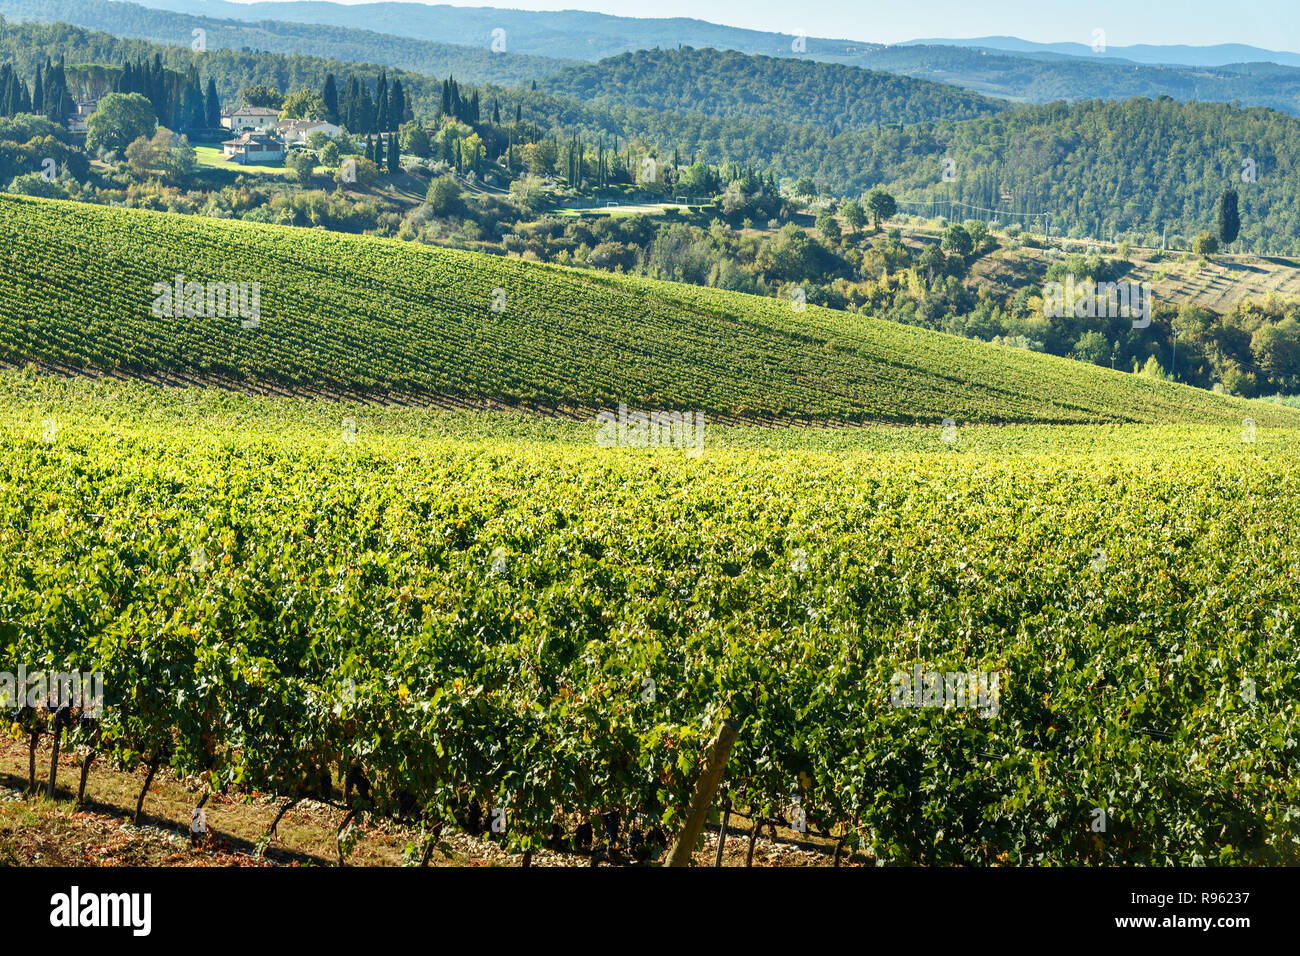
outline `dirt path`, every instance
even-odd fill
[[[28,772],[27,744],[0,736],[0,866],[335,866],[339,860],[334,835],[347,812],[329,804],[306,799],[282,816],[273,842],[264,839],[277,812],[287,801],[256,793],[241,796],[211,795],[205,805],[207,836],[198,842],[189,837],[189,821],[206,788],[196,780],[180,780],[166,770],[158,772],[146,797],[140,826],[130,822],[145,775],[113,769],[100,759],[91,764],[84,807],[78,811],[74,804],[80,773],[80,756],[62,753],[55,801],[45,798],[42,779],[39,796],[24,796]],[[346,863],[351,866],[402,866],[418,862],[422,837],[414,827],[367,817],[358,825]],[[775,841],[766,825],[754,839],[753,866],[813,867],[833,865],[834,841],[777,827]],[[463,833],[446,834],[428,864],[434,866],[519,866],[522,859],[492,840]],[[723,866],[746,866],[751,820],[733,813],[724,848]],[[593,866],[591,854],[545,850],[533,855],[532,866]],[[705,833],[704,846],[693,856],[697,866],[714,865],[719,829],[715,826]],[[50,742],[44,741],[37,754],[38,779],[49,773]],[[850,861],[846,855],[839,865],[865,865],[861,858]],[[616,854],[614,863],[629,862]]]

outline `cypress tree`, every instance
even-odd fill
[[[213,78],[209,76],[205,99],[205,107],[206,127],[214,129],[221,127],[221,106]]]
[[[324,83],[322,97],[325,108],[327,121],[336,125],[340,123],[339,102],[335,77],[333,73],[327,73]]]
[[[355,75],[349,75],[348,109],[346,125],[350,132],[357,134],[368,132],[361,127],[361,119],[360,110],[361,106],[360,85]]]
[[[56,67],[47,59],[43,82],[42,99],[42,114],[57,122],[56,115],[60,99]]]
[[[178,87],[180,130],[202,128],[206,123],[206,111],[205,98],[196,69],[192,65]]]
[[[388,84],[385,71],[381,71],[376,85],[375,106],[375,132],[387,132],[390,128]]]
[[[1228,187],[1220,197],[1218,212],[1218,227],[1219,239],[1225,247],[1237,239],[1239,232],[1240,224],[1238,204],[1238,194],[1234,188]]]
[[[169,91],[168,77],[162,63],[160,53],[156,53],[150,75],[151,84],[150,92],[146,94],[155,105],[155,111],[159,121],[163,122],[165,117],[175,109],[169,109],[169,101],[178,97],[178,91],[174,89]]]
[[[357,121],[361,133],[372,134],[376,132],[374,106],[368,85],[360,84],[360,98],[357,108]]]
[[[389,108],[391,129],[395,130],[399,128],[402,123],[413,118],[412,112],[407,102],[400,80],[394,80],[389,96]]]

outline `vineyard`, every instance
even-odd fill
[[[796,818],[883,863],[1295,863],[1300,861],[1300,676],[1298,412],[1244,405],[1260,423],[1245,440],[1237,408],[1168,389],[1133,392],[1128,409],[1181,400],[1192,418],[1231,408],[1224,424],[962,427],[951,441],[936,427],[800,431],[718,426],[698,459],[670,450],[597,448],[590,423],[255,397],[4,371],[0,382],[0,666],[104,672],[106,709],[98,721],[22,708],[11,717],[17,737],[63,734],[64,747],[130,768],[169,768],[217,790],[327,797],[354,812],[415,820],[431,834],[491,817],[511,851],[590,844],[592,832],[633,852],[679,826],[705,746],[724,719],[739,728],[721,798],[765,820]],[[742,328],[726,297],[647,284],[596,283],[576,274],[413,249],[409,296],[454,268],[476,290],[509,273],[551,283],[555,300],[639,302],[633,322],[671,314]],[[358,257],[358,275],[400,259],[398,247],[79,209],[83,266],[100,217],[142,234],[183,229],[194,243],[175,253],[192,270],[208,250],[262,248],[261,269],[324,249]],[[760,316],[756,308],[743,327],[789,344],[823,335],[813,353],[887,356],[914,333],[832,329],[831,316]],[[895,675],[924,670],[998,675],[996,710],[894,706]],[[62,358],[92,358],[91,347],[156,361],[148,335],[108,337],[106,315],[144,318],[72,292],[105,323]],[[309,342],[306,306],[299,319],[267,310],[264,329],[290,328],[255,371],[267,375]],[[58,257],[67,240],[34,230],[34,247],[8,242],[6,268],[34,248],[57,266],[52,301],[77,268]],[[56,309],[34,322],[9,313],[4,332],[53,349],[59,323],[84,320]],[[418,381],[414,350],[354,371],[394,385]],[[828,393],[806,409],[865,415],[870,401]],[[122,274],[173,245],[154,236],[115,263]],[[1086,384],[1112,378],[1045,361],[1042,369]],[[319,272],[301,285],[325,302],[338,273]],[[359,356],[383,340],[378,320],[353,339]],[[55,204],[21,204],[38,218],[65,215]],[[729,394],[702,378],[691,398]],[[950,339],[921,336],[939,362]],[[594,376],[567,397],[599,398]],[[349,372],[321,358],[322,375]]]
[[[505,406],[584,414],[624,403],[635,409],[691,409],[731,421],[821,423],[971,423],[1236,422],[1252,414],[1262,423],[1285,422],[1274,409],[1255,410],[1241,401],[1030,352],[979,343],[865,317],[766,298],[387,240],[275,226],[4,196],[0,210],[0,359],[148,378],[405,402]],[[259,284],[258,316],[207,316],[200,296],[198,315],[158,314],[156,286],[170,287],[178,274],[186,282]]]

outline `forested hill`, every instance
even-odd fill
[[[137,4],[104,0],[0,0],[0,14],[12,21],[33,21],[43,23],[66,23],[119,36],[190,48],[196,30],[201,30],[208,50],[261,51],[289,55],[300,54],[346,61],[372,63],[430,75],[443,76],[452,75],[475,84],[491,82],[512,86],[551,74],[577,61],[505,52],[494,53],[486,43],[474,46],[443,43],[361,29],[317,24],[270,21],[249,22],[183,14],[146,8]]]
[[[1108,238],[1114,233],[1143,233],[1156,246],[1163,230],[1190,236],[1213,226],[1215,202],[1227,186],[1234,186],[1242,196],[1242,244],[1258,251],[1293,254],[1300,250],[1300,189],[1300,118],[1262,108],[1242,109],[1219,103],[1182,103],[1162,98],[1024,107],[990,118],[888,131],[863,139],[861,151],[852,148],[853,137],[840,137],[842,149],[826,157],[825,179],[853,175],[885,182],[901,196],[942,201],[950,198],[1007,211],[998,217],[1008,222],[1040,210],[1051,213],[1054,233]],[[954,182],[942,182],[942,158],[953,159]]]
[[[1157,246],[1164,231],[1189,237],[1213,226],[1215,205],[1224,188],[1233,184],[1240,193],[1242,210],[1241,249],[1278,254],[1300,254],[1300,169],[1293,160],[1300,152],[1300,119],[1278,111],[1216,103],[1182,103],[1166,98],[1017,107],[989,117],[844,132],[836,136],[820,125],[797,125],[766,118],[722,117],[657,112],[651,108],[605,107],[614,128],[637,133],[699,159],[747,162],[788,177],[811,176],[822,190],[845,197],[881,184],[901,200],[922,201],[926,206],[900,202],[901,212],[949,213],[949,201],[994,210],[990,214],[952,206],[955,218],[990,218],[1036,227],[1050,214],[1052,234],[1102,238],[1125,234]]]
[[[729,117],[764,117],[794,124],[821,126],[833,134],[845,129],[866,128],[882,124],[912,123],[935,119],[964,119],[994,114],[1009,104],[943,84],[811,60],[792,60],[709,49],[684,48],[675,50],[643,50],[568,69],[540,84],[556,94],[579,100]]]
[[[1050,214],[1054,234],[1105,237],[1118,233],[1158,241],[1163,232],[1192,236],[1213,224],[1215,203],[1226,185],[1235,184],[1241,194],[1241,250],[1292,255],[1300,251],[1300,170],[1292,159],[1300,153],[1300,119],[1278,111],[1213,103],[1180,103],[1170,98],[1015,107],[986,117],[834,132],[824,123],[803,121],[807,117],[719,116],[610,103],[590,94],[579,100],[539,91],[488,86],[479,90],[485,106],[498,102],[503,116],[520,111],[524,124],[544,136],[564,137],[573,130],[625,140],[639,136],[667,156],[676,151],[685,159],[746,164],[789,180],[810,175],[824,192],[849,197],[881,184],[899,197],[901,212],[947,211],[901,201],[958,202],[998,210],[990,217],[1038,228],[1041,214]],[[158,54],[166,66],[184,73],[191,65],[214,79],[223,101],[232,101],[241,89],[261,83],[286,91],[322,88],[327,73],[375,78],[380,67],[311,57],[217,50],[197,55],[187,47],[163,46],[57,25],[0,23],[0,59],[28,77],[45,58],[66,56],[67,62],[117,65]],[[390,82],[399,77],[418,118],[432,123],[440,101],[442,78],[390,70]],[[1247,159],[1254,171],[1253,182],[1240,180]]]
[[[1262,63],[1170,66],[1095,58],[1046,57],[1030,52],[1004,52],[949,45],[882,45],[867,37],[832,39],[749,30],[687,18],[630,18],[576,10],[532,11],[409,3],[363,3],[291,2],[231,3],[220,0],[144,0],[147,7],[256,23],[270,19],[396,34],[409,38],[488,48],[499,29],[509,52],[592,62],[633,50],[686,47],[724,49],[779,58],[837,63],[956,84],[978,92],[1025,102],[1170,96],[1182,100],[1238,102],[1300,113],[1300,68]],[[88,15],[71,10],[59,18],[103,30],[115,27],[85,19]],[[303,51],[347,59],[354,54],[324,46]],[[3,0],[10,4],[49,7],[51,0]],[[414,64],[366,55],[368,59],[415,70]],[[1242,56],[1254,59],[1268,53],[1243,48]],[[52,0],[55,5],[82,6],[77,0]]]

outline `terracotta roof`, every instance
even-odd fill
[[[274,137],[264,133],[258,133],[249,131],[242,134],[238,137],[223,142],[223,146],[241,145],[282,146],[281,142]]]
[[[222,116],[253,115],[279,115],[279,110],[266,107],[259,107],[244,105],[237,108],[229,108],[222,110]]]

